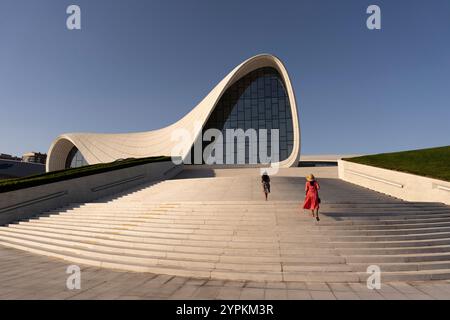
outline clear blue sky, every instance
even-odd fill
[[[119,132],[146,131],[170,124],[188,112],[237,64],[258,53],[273,53],[283,60],[290,74],[297,96],[302,134],[302,152],[306,154],[341,153],[374,153],[446,145],[450,145],[450,0],[419,1],[311,0],[306,1],[220,0],[147,1],[141,0],[39,0],[2,0],[0,6],[0,152],[20,155],[30,150],[46,152],[55,137],[64,132]],[[69,31],[66,27],[66,7],[77,3],[82,9],[82,31]],[[371,4],[378,4],[382,10],[382,31],[369,31],[366,27],[366,8]]]

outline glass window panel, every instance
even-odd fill
[[[239,80],[226,91],[212,113],[203,130],[207,130],[207,128],[216,128],[220,130],[241,128],[245,130],[252,128],[257,130],[268,128],[280,129],[279,133],[280,161],[284,160],[291,153],[293,146],[293,142],[292,117],[286,91],[283,83],[277,71],[269,67],[265,67],[254,71]],[[239,147],[245,149],[246,157],[246,163],[248,163],[251,150],[248,146],[249,142],[247,138],[246,144]],[[231,146],[231,141],[226,141],[226,136],[224,136],[224,149],[226,152],[226,145]],[[267,145],[271,146],[270,132],[269,130]],[[237,149],[236,144],[232,156],[236,156]]]
[[[79,150],[74,146],[69,153],[66,159],[65,169],[66,168],[74,168],[88,165],[87,161],[85,159]]]
[[[275,114],[278,118],[279,116],[279,109],[278,104],[272,104],[272,113],[273,117]]]

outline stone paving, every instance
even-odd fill
[[[142,273],[123,272],[85,266],[81,266],[81,289],[69,290],[66,286],[66,282],[69,275],[66,270],[70,263],[24,252],[18,250],[0,247],[0,299],[156,299],[184,299],[259,300],[331,300],[445,300],[450,299],[450,281],[406,282],[383,283],[381,290],[369,290],[364,284],[358,283],[261,282],[208,280]]]

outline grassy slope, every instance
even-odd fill
[[[344,160],[361,164],[414,174],[447,181],[450,181],[450,146],[444,147],[410,151],[373,155],[344,159]]]
[[[125,159],[125,160],[108,163],[87,166],[57,171],[15,179],[8,179],[0,181],[0,193],[7,192],[40,185],[61,181],[87,176],[95,174],[117,170],[150,163],[156,162],[171,161],[171,157],[162,156],[158,157],[154,157],[133,159]]]

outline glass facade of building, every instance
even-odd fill
[[[80,167],[88,165],[88,164],[79,150],[75,147],[73,147],[67,156],[65,168],[73,168]]]
[[[278,156],[279,161],[287,159],[292,152],[294,139],[292,114],[289,100],[285,85],[277,70],[269,67],[265,67],[253,71],[233,84],[223,95],[203,128],[202,137],[207,129],[217,129],[222,132],[224,163],[229,164],[238,163],[237,157],[238,147],[242,150],[244,146],[237,146],[237,139],[227,139],[226,129],[241,129],[245,131],[249,129],[255,129],[257,133],[257,155],[253,154],[255,149],[249,147],[249,138],[245,139],[245,164],[253,163],[251,159],[257,159],[257,163],[263,162],[259,155],[260,143],[267,143],[267,156]],[[271,147],[271,132],[274,128],[279,130],[279,151]],[[227,146],[232,152],[234,159],[231,163],[225,160]],[[267,129],[267,138],[260,134],[259,129]],[[202,144],[202,150],[212,142],[205,140]],[[191,163],[195,163],[194,158],[194,150],[191,148]]]

